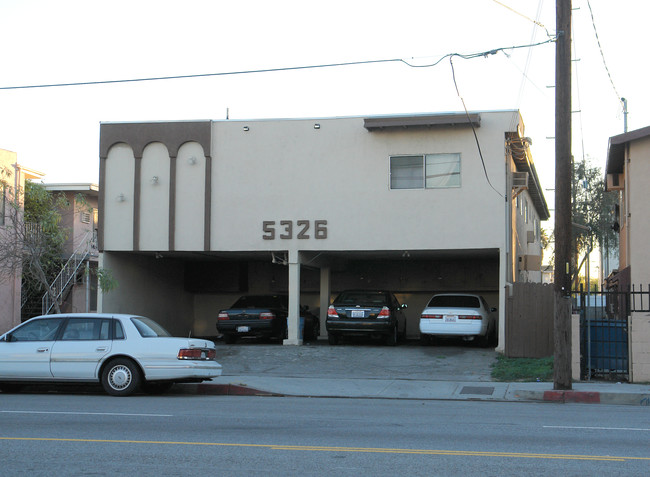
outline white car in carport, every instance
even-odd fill
[[[434,295],[422,312],[420,319],[420,334],[423,342],[430,341],[436,337],[458,337],[468,341],[479,340],[480,344],[487,345],[494,341],[496,334],[496,308],[490,308],[482,296],[471,294],[450,293]]]

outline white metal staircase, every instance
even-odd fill
[[[94,233],[89,231],[86,234],[80,244],[63,267],[54,281],[50,284],[50,288],[56,298],[56,302],[61,305],[66,293],[74,284],[80,269],[86,262],[90,256],[97,252],[96,243]],[[42,298],[42,314],[49,314],[54,307],[54,301],[49,293],[46,292]]]

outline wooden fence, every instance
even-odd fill
[[[554,296],[554,288],[553,284],[527,283],[514,283],[511,290],[511,294],[506,298],[505,355],[509,357],[534,358],[553,356]]]

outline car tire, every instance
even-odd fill
[[[314,341],[318,340],[318,337],[320,333],[318,324],[316,324],[311,327],[310,328],[310,332],[307,338],[310,341]]]
[[[127,396],[136,392],[140,386],[141,377],[140,370],[134,362],[125,358],[118,358],[110,361],[103,370],[101,378],[101,383],[105,391],[109,394],[115,396]]]
[[[392,330],[386,337],[386,345],[393,346],[397,345],[398,335],[397,325],[395,325]]]
[[[234,344],[237,340],[237,336],[232,334],[224,334],[223,338],[225,343],[228,344]]]
[[[146,393],[152,395],[159,395],[163,394],[171,389],[174,383],[172,382],[144,382],[142,385],[142,390]]]
[[[328,343],[331,345],[338,345],[339,343],[339,336],[333,333],[328,333]]]
[[[496,327],[494,327],[490,335],[490,343],[489,343],[491,347],[496,347],[498,344],[498,335]]]
[[[492,333],[489,329],[484,336],[477,336],[475,340],[478,347],[486,348],[490,346],[492,341],[491,336],[492,338]]]

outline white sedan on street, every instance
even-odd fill
[[[100,383],[108,394],[119,396],[131,395],[140,389],[149,393],[160,393],[166,391],[176,382],[201,382],[221,375],[221,366],[216,360],[215,344],[211,341],[202,339],[173,337],[161,326],[152,319],[140,316],[121,314],[90,314],[71,314],[46,315],[33,318],[0,336],[0,390],[4,392],[18,391],[24,384],[41,383]]]
[[[480,295],[451,293],[449,294],[437,294],[433,296],[421,314],[419,327],[422,341],[430,341],[437,336],[460,337],[468,341],[477,340],[484,345],[488,345],[496,339],[496,308],[490,308],[484,298]]]

